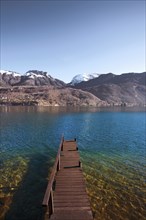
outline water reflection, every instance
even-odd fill
[[[65,112],[63,113],[72,112],[122,112],[144,112],[146,111],[146,107],[137,106],[131,107],[123,107],[119,106],[111,107],[82,107],[78,106],[74,107],[69,107],[47,106],[0,106],[0,112],[45,112],[54,113],[58,113]]]

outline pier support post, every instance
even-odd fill
[[[60,154],[59,156],[57,166],[57,171],[61,170],[60,169]]]
[[[82,163],[83,162],[79,161],[79,167],[82,168]]]
[[[50,217],[54,212],[54,208],[53,195],[53,190],[51,189],[49,201],[49,211],[48,209],[49,213],[49,219]]]
[[[62,142],[61,151],[63,151],[63,144]]]
[[[64,138],[61,144],[61,151],[63,151],[63,146]]]

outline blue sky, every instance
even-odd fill
[[[118,1],[103,1],[69,1],[25,0],[21,0],[17,1],[13,0],[3,0],[1,3],[1,58],[0,69],[18,71],[16,72],[24,73],[29,70],[34,69],[46,71],[56,78],[61,79],[68,83],[76,74],[97,72],[98,73],[106,73],[111,72],[117,74],[129,72],[141,72],[145,70],[145,1],[140,0],[136,1]]]

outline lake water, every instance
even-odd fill
[[[146,130],[146,114],[145,109],[107,108],[90,108],[74,109],[39,107],[1,107],[0,140],[0,219],[13,220],[41,220],[43,215],[41,204],[45,191],[50,170],[55,158],[62,134],[64,134],[65,139],[72,139],[76,137],[83,165],[83,169],[92,209],[95,219],[102,220],[126,220],[140,220],[145,219],[146,215],[145,205],[146,199],[145,189],[146,181],[145,164],[146,166],[146,138],[145,134]]]

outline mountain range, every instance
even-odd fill
[[[89,82],[82,82],[78,84],[75,85],[75,88],[90,92],[102,100],[107,102],[107,103],[111,105],[111,104],[115,105],[115,104],[119,105],[120,103],[124,105],[141,105],[145,103],[146,103],[146,72],[142,72],[144,73],[130,73],[118,75],[115,75],[111,73],[105,74],[100,75],[99,77],[88,81]]]
[[[91,74],[80,74],[75,76],[70,83],[67,84],[60,80],[56,79],[51,76],[46,72],[35,70],[31,70],[22,75],[16,72],[12,71],[8,71],[0,70],[0,105],[36,105],[59,106],[115,106],[113,105],[122,106],[120,105],[129,106],[142,105],[142,106],[146,104],[146,72],[140,73],[125,73],[120,75],[116,75],[112,73],[102,74],[95,73]]]
[[[31,70],[27,72],[24,74],[17,73],[13,71],[7,71],[1,70],[0,73],[0,86],[42,86],[46,85],[61,86],[65,86],[65,84],[63,81],[56,79],[55,79],[46,72],[35,70]]]

